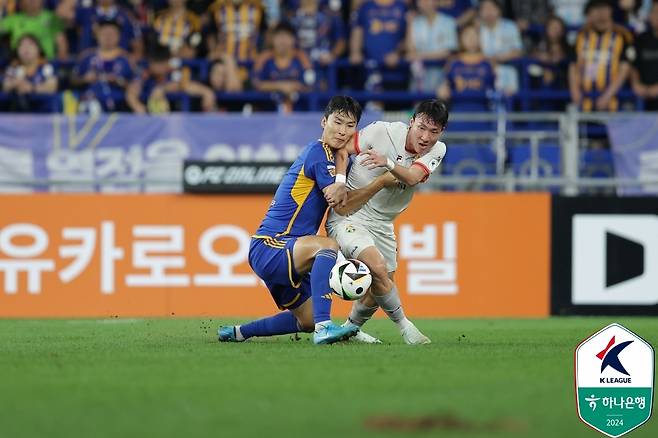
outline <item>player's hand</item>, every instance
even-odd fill
[[[386,167],[387,161],[387,157],[377,152],[373,149],[368,149],[360,154],[365,158],[359,163],[369,169],[373,169],[379,167]]]
[[[323,190],[325,198],[327,201],[330,207],[344,207],[347,201],[347,189],[344,183],[335,183],[328,186]]]

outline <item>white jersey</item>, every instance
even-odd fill
[[[367,150],[372,149],[389,158],[403,167],[419,166],[424,169],[428,176],[437,169],[446,152],[446,145],[439,141],[424,155],[419,157],[414,152],[408,152],[405,148],[407,133],[409,128],[407,124],[400,122],[374,122],[363,129],[358,133],[357,153]],[[369,222],[374,221],[391,224],[398,215],[406,209],[411,201],[416,188],[401,184],[395,187],[387,187],[382,189],[357,211],[349,216],[352,219],[363,220]],[[347,189],[353,190],[365,187],[377,177],[386,172],[386,168],[369,169],[359,163],[363,162],[364,156],[357,156],[350,170],[347,180]],[[331,210],[328,219],[328,223],[337,223],[345,218]]]

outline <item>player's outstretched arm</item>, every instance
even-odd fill
[[[409,168],[399,165],[392,160],[372,149],[361,152],[366,157],[360,164],[370,169],[373,169],[379,167],[385,167],[401,182],[409,186],[414,186],[426,179],[429,174],[429,172],[419,165],[413,165]]]
[[[385,187],[390,187],[395,185],[399,182],[391,173],[387,172],[375,179],[365,187],[358,189],[348,191],[346,204],[342,206],[335,206],[334,211],[342,216],[355,212],[359,209],[378,192]]]

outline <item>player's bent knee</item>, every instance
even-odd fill
[[[329,249],[338,252],[339,248],[338,242],[334,239],[328,237],[322,240],[322,249]]]

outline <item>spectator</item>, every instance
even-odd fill
[[[17,0],[6,0],[0,4],[0,19],[13,14],[17,12]]]
[[[32,99],[34,94],[51,94],[57,92],[58,81],[52,65],[46,61],[38,39],[30,34],[23,34],[18,40],[14,59],[6,71],[3,80],[3,92],[12,94],[10,105],[10,111],[46,111],[50,108],[41,101]]]
[[[523,46],[527,52],[544,35],[544,24],[551,11],[550,10],[549,0],[505,0],[505,16],[513,20],[516,24],[522,36]]]
[[[119,46],[121,27],[116,21],[107,20],[96,23],[96,39],[98,43],[98,49],[90,49],[83,55],[74,72],[74,82],[86,88],[83,93],[83,101],[91,102],[95,100],[103,111],[121,111],[127,109],[124,104],[126,87],[134,78],[134,70],[124,51]]]
[[[359,7],[354,17],[350,40],[350,62],[354,65],[360,66],[366,63],[367,71],[366,89],[376,91],[383,89],[407,89],[407,72],[400,67],[406,31],[406,23],[405,18],[407,11],[405,3],[399,0],[368,0]]]
[[[646,17],[641,14],[642,0],[617,0],[614,11],[614,21],[620,25],[624,26],[636,35],[640,34],[646,30]]]
[[[209,76],[209,82],[212,89],[217,92],[239,92],[243,90],[243,86],[236,63],[231,56],[224,54],[222,57],[212,63]]]
[[[438,11],[450,16],[455,19],[457,23],[460,27],[472,21],[476,17],[477,13],[473,0],[438,0]]]
[[[542,38],[532,52],[532,56],[543,63],[543,67],[537,70],[541,78],[541,87],[545,88],[565,90],[568,88],[568,66],[571,49],[567,41],[567,32],[566,27],[562,19],[552,14],[546,21],[545,32]]]
[[[279,23],[273,31],[272,49],[262,53],[255,65],[254,85],[257,90],[265,92],[273,92],[279,101],[281,112],[290,112],[300,92],[307,91],[314,82],[315,76],[310,62],[302,51],[295,49],[295,35],[294,30],[288,23]]]
[[[442,99],[451,101],[451,111],[487,111],[489,107],[487,94],[494,89],[495,81],[495,74],[493,64],[481,53],[479,27],[474,24],[464,26],[459,34],[461,50],[446,66],[446,79],[438,90],[438,94]]]
[[[296,30],[299,42],[299,47],[305,52],[312,62],[317,62],[324,66],[331,64],[344,53],[346,46],[346,39],[344,26],[340,17],[333,14],[327,14],[319,9],[319,0],[301,0],[300,6],[293,17],[291,23]]]
[[[196,50],[201,41],[201,20],[195,13],[186,10],[186,0],[169,0],[169,8],[158,14],[153,25],[153,27],[157,35],[158,44],[168,47],[172,55],[183,58],[196,58]]]
[[[207,40],[210,59],[219,59],[222,55],[227,54],[231,56],[239,63],[253,62],[257,58],[259,41],[265,23],[263,9],[260,2],[255,0],[244,0],[238,3],[224,0],[217,0],[209,7],[208,12],[210,20],[210,27],[207,36]]]
[[[156,46],[148,53],[148,68],[143,73],[140,78],[130,83],[126,92],[126,100],[129,107],[133,112],[141,114],[148,112],[153,114],[169,112],[170,106],[168,95],[172,93],[184,93],[201,99],[201,103],[203,111],[213,111],[215,107],[215,97],[213,91],[207,86],[190,79],[190,72],[188,68],[181,68],[179,60],[171,58],[168,48],[163,46]]]
[[[141,59],[143,55],[143,42],[140,29],[131,12],[123,6],[118,5],[116,0],[96,0],[94,4],[83,2],[76,8],[75,15],[75,22],[79,29],[79,45],[78,50],[81,51],[98,45],[95,39],[95,25],[100,22],[105,21],[111,21],[116,22],[119,27],[120,33],[120,37],[119,46],[126,51],[134,53],[134,59]]]
[[[649,16],[649,28],[637,38],[636,45],[637,56],[631,74],[631,82],[633,90],[637,95],[645,100],[645,110],[654,111],[658,111],[658,2],[654,1],[651,8]]]
[[[496,89],[509,95],[515,93],[519,90],[518,73],[515,67],[510,65],[499,65],[507,62],[515,60],[522,56],[522,44],[519,29],[513,21],[501,18],[502,11],[499,3],[495,0],[481,0],[479,4],[480,34],[480,41],[483,52],[496,67]]]
[[[578,33],[576,44],[575,57],[569,67],[569,80],[572,102],[581,106],[583,111],[616,111],[620,105],[616,96],[630,74],[630,66],[629,61],[633,61],[632,35],[628,30],[614,23],[612,17],[612,6],[607,0],[589,0],[586,6],[585,13],[588,24]],[[590,96],[591,92],[598,96]]]
[[[443,80],[442,68],[438,66],[424,66],[423,61],[443,61],[454,51],[458,48],[456,23],[453,18],[437,11],[437,0],[417,0],[418,14],[409,19],[406,44],[407,52],[407,58],[412,64],[412,71],[413,75],[411,87],[414,91],[434,92]]]
[[[60,59],[65,59],[68,55],[68,45],[64,33],[64,22],[52,12],[43,8],[43,0],[20,0],[21,12],[3,18],[0,22],[0,33],[10,33],[11,45],[12,49],[16,48],[19,40],[24,34],[31,34],[37,39],[47,59],[52,59],[56,56]]]

